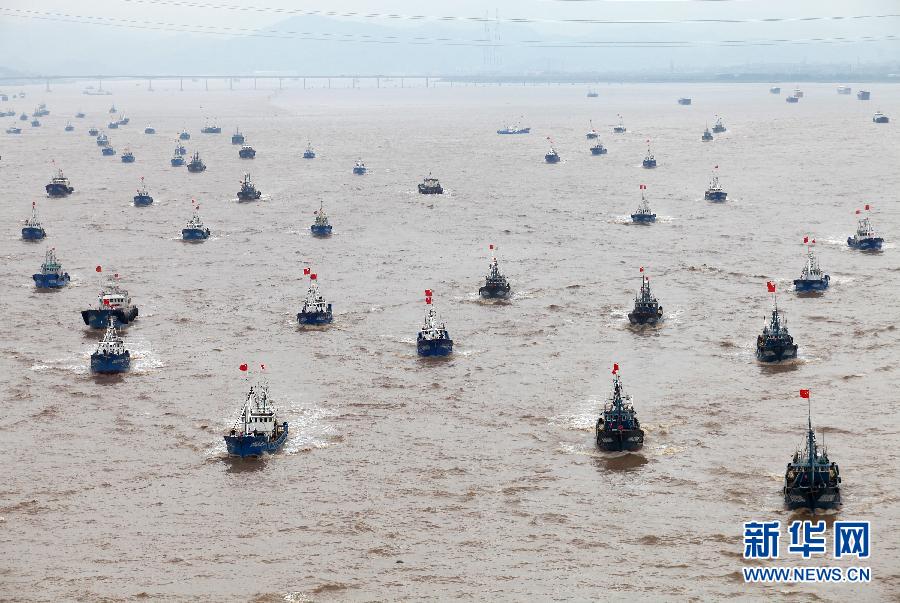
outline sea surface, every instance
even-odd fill
[[[594,99],[580,86],[316,88],[257,89],[244,80],[232,90],[166,82],[107,82],[113,96],[85,96],[80,84],[3,88],[29,95],[0,105],[22,113],[45,101],[52,113],[18,136],[0,134],[0,393],[0,445],[5,467],[0,485],[0,598],[4,600],[394,601],[399,600],[900,601],[900,306],[899,85],[871,84],[870,102],[836,94],[835,85],[804,84],[805,99],[790,105],[763,85],[603,85]],[[873,582],[862,585],[745,585],[741,576],[744,521],[809,518],[783,509],[781,490],[785,465],[806,434],[807,408],[798,390],[811,389],[812,423],[843,473],[843,509],[824,518],[872,521],[872,557],[865,562],[791,558],[760,565],[869,566]],[[97,265],[117,274],[140,308],[140,317],[123,332],[134,366],[124,377],[92,377],[88,359],[102,333],[84,327],[79,312],[97,303]],[[230,460],[222,440],[256,379],[265,379],[291,434],[283,451],[263,460]],[[611,390],[614,361],[646,432],[645,448],[634,454],[601,454],[594,445],[594,421]],[[800,358],[775,367],[756,363],[753,345],[774,302],[765,281],[773,280]],[[448,360],[418,359],[414,341],[425,314],[424,290],[429,288],[456,346]],[[308,285],[303,268],[310,267],[336,313],[332,327],[301,330],[295,321]],[[643,266],[666,313],[662,326],[635,330],[627,322]],[[807,234],[832,282],[822,297],[799,297],[790,290],[805,262]],[[851,251],[845,243],[865,202],[886,243],[880,255]],[[485,303],[476,296],[491,257],[491,243],[515,293],[508,303]],[[50,245],[73,279],[66,289],[42,294],[31,283]],[[199,175],[169,166],[176,136],[185,127],[209,169]],[[194,198],[214,236],[200,245],[179,240]],[[18,232],[34,200],[49,236],[44,243],[23,243]],[[642,183],[659,221],[650,227],[629,224]],[[118,154],[130,146],[137,162],[102,156],[87,128],[105,129]],[[59,166],[77,190],[67,199],[46,199],[44,187]],[[321,201],[335,229],[331,239],[313,239],[308,230]],[[264,194],[257,203],[237,203],[235,194],[246,171]],[[715,166],[729,198],[723,205],[702,200]],[[241,160],[229,137],[238,127],[257,150],[255,160]],[[610,153],[592,157],[585,135],[592,119]],[[444,196],[421,196],[415,187],[429,172],[442,181]],[[718,113],[729,130],[705,144],[699,138]],[[155,202],[142,209],[130,202],[143,177]],[[514,121],[533,128],[529,136],[497,136],[495,130]],[[106,130],[112,103],[132,121],[117,130]],[[543,163],[549,136],[563,158],[558,166]],[[649,141],[660,167],[641,169]],[[207,119],[223,126],[219,136],[199,133]],[[878,108],[896,120],[885,126],[871,122]],[[364,177],[350,173],[360,157],[370,169]],[[629,132],[611,134],[620,113]],[[309,140],[319,157],[300,159]]]

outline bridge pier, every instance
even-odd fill
[[[328,78],[327,81],[327,85],[328,89],[331,89],[331,78]]]
[[[46,92],[51,92],[50,84],[50,80],[48,78],[46,81]]]
[[[180,91],[183,92],[183,78],[179,78],[180,87]]]
[[[282,90],[283,88],[283,78],[279,77],[278,79],[279,83],[279,90]]]
[[[257,90],[257,78],[254,77],[254,90]]]
[[[380,89],[380,78],[376,77],[375,79],[376,83],[376,88],[379,89]]]
[[[152,85],[152,78],[148,78],[148,88],[147,90],[152,92],[153,90],[154,92]]]
[[[233,82],[234,78],[233,77],[229,77],[229,90],[233,90]]]
[[[306,77],[302,78],[303,85],[303,89],[306,90],[307,87],[306,82]]]
[[[426,77],[425,80],[425,84],[426,88],[429,88],[430,82],[430,81],[429,77]]]
[[[208,91],[208,79],[205,79],[205,90]]]
[[[401,81],[401,88],[403,88],[405,87],[404,78],[401,77],[400,79]]]

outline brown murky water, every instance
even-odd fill
[[[0,444],[6,467],[0,491],[0,598],[10,600],[131,599],[261,600],[712,600],[737,597],[792,600],[895,600],[900,597],[898,337],[898,138],[896,124],[873,125],[872,112],[900,113],[900,87],[878,84],[869,103],[836,94],[832,85],[808,85],[802,102],[791,106],[762,86],[603,86],[596,100],[577,87],[182,92],[121,82],[110,97],[82,96],[77,85],[2,103],[20,112],[46,101],[51,111],[42,128],[0,137],[2,335]],[[844,518],[873,521],[872,584],[856,586],[745,586],[741,577],[742,521],[792,518],[781,504],[783,466],[803,439],[807,408],[796,394],[801,387],[813,391],[813,416],[844,476]],[[78,313],[96,300],[96,264],[120,273],[142,312],[125,336],[136,365],[123,379],[91,377],[88,358],[100,335],[84,328]],[[243,362],[268,364],[270,391],[292,431],[284,452],[259,462],[226,459],[222,435],[235,419],[247,387],[236,367]],[[610,364],[617,362],[647,433],[645,449],[631,456],[600,454],[593,445],[593,421],[610,389]],[[779,368],[757,365],[752,348],[771,304],[764,281],[774,279],[801,357]],[[46,247],[18,239],[32,199],[73,282],[58,293],[36,293],[31,281]],[[429,287],[457,345],[447,361],[420,361],[413,343]],[[294,321],[305,292],[302,268],[312,266],[337,315],[332,328],[303,332]],[[660,328],[635,331],[624,318],[639,283],[638,266],[645,266],[667,315]],[[833,287],[819,298],[800,298],[788,291],[803,265],[803,235],[812,235]],[[475,294],[487,267],[492,242],[516,292],[510,304],[482,304]],[[865,201],[888,244],[878,256],[849,251],[844,244]],[[137,163],[102,156],[86,129],[106,124],[111,101],[131,118],[131,125],[107,132],[118,151],[130,145]],[[200,175],[169,166],[175,134],[185,126],[210,169]],[[195,197],[214,236],[198,246],[178,240]],[[43,198],[53,158],[72,180],[76,193],[64,201]],[[627,224],[642,182],[660,221],[649,228]],[[333,238],[314,240],[307,230],[321,199],[335,227]],[[265,195],[259,203],[237,204],[234,194],[246,169]],[[701,200],[714,164],[730,199],[719,206]],[[238,125],[258,151],[255,161],[242,161],[228,139]],[[440,178],[448,194],[422,198],[414,187],[429,172]],[[594,158],[583,135],[592,118],[610,154]],[[495,129],[523,114],[530,136],[496,136]],[[129,203],[142,175],[156,201],[146,209]],[[721,113],[730,131],[703,145],[699,135]],[[649,137],[660,166],[652,173],[639,167]],[[564,160],[557,166],[543,164],[549,134]],[[224,126],[221,136],[199,134],[207,114]],[[309,139],[320,153],[313,162],[299,159]],[[349,172],[359,156],[371,169],[363,178]],[[629,134],[608,133],[622,112]],[[682,94],[695,99],[689,108],[674,103]]]

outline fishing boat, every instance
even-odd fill
[[[178,153],[177,147],[170,161],[171,166],[176,167],[185,166],[185,160],[183,155]]]
[[[182,239],[186,241],[202,241],[208,239],[211,234],[210,229],[205,226],[199,214],[199,205],[192,203],[194,210],[193,214],[182,231]]]
[[[19,116],[19,120],[22,121],[27,121],[29,120],[29,116],[25,113],[24,112]]]
[[[300,312],[296,315],[299,325],[318,326],[332,323],[333,319],[332,304],[325,301],[318,288],[316,273],[311,273],[307,267],[304,271],[304,275],[308,275],[310,279],[310,284],[306,298]]]
[[[109,140],[106,134],[102,133],[97,136],[96,141],[97,146],[101,147],[105,147],[109,145]]]
[[[259,457],[266,453],[276,453],[284,444],[288,435],[289,426],[287,421],[279,423],[276,407],[268,401],[268,384],[258,384],[251,386],[240,415],[231,429],[224,437],[228,454],[237,458]],[[242,370],[246,370],[246,365],[241,365]]]
[[[361,159],[356,161],[352,171],[356,175],[365,175],[367,171],[367,168]]]
[[[814,513],[816,509],[833,509],[842,505],[841,492],[841,478],[838,465],[829,459],[824,443],[824,432],[823,436],[823,445],[819,448],[811,423],[811,408],[808,412],[808,429],[803,449],[797,449],[786,467],[783,490],[784,500],[787,507],[792,510],[804,508]],[[809,398],[809,390],[801,390],[801,396]]]
[[[589,90],[587,93],[587,97],[590,98],[594,98],[599,97],[599,93],[597,91],[593,90]]]
[[[497,134],[505,135],[522,134],[529,134],[531,129],[530,127],[522,127],[517,124],[513,125],[508,125],[502,128],[497,130]]]
[[[444,323],[438,324],[436,311],[432,302],[432,290],[428,289],[425,293],[425,299],[427,307],[424,323],[417,336],[417,354],[424,357],[437,356],[446,356],[452,353],[453,347],[453,341],[450,337]]]
[[[7,134],[20,134],[22,133],[22,129],[13,125],[7,128],[6,131]]]
[[[261,193],[251,181],[249,173],[246,173],[241,183],[241,188],[237,194],[238,201],[251,201],[260,199]]]
[[[91,369],[92,373],[113,374],[127,372],[130,368],[130,352],[126,348],[123,339],[116,329],[114,317],[109,316],[106,331],[96,350],[91,356]]]
[[[234,145],[243,145],[245,141],[245,138],[238,128],[231,138],[231,143]]]
[[[115,121],[112,121],[108,123],[107,128],[110,129],[118,129],[119,125],[119,123]]]
[[[98,128],[94,127],[92,127],[88,130],[88,134],[95,137],[98,136],[99,132]]]
[[[130,121],[130,118],[126,117],[123,113],[122,115],[120,115],[116,123],[121,126],[122,125],[128,125]]]
[[[428,195],[437,194],[443,194],[443,190],[437,178],[432,177],[431,173],[429,173],[428,177],[424,178],[423,183],[418,183],[418,193]]]
[[[712,141],[714,138],[713,134],[712,134],[707,126],[704,131],[701,137],[702,142]]]
[[[80,119],[85,118],[86,116],[85,112],[79,111],[75,114],[75,118]]]
[[[774,307],[770,319],[757,339],[756,346],[756,358],[762,362],[771,363],[787,359],[796,358],[798,349],[798,345],[794,343],[793,337],[789,333],[781,313],[777,307],[777,297],[774,297]],[[776,291],[775,283],[767,282],[768,291],[775,295]]]
[[[32,214],[30,218],[26,219],[25,224],[21,231],[22,239],[30,241],[36,241],[44,239],[46,235],[46,232],[36,214],[36,203],[32,201]]]
[[[642,184],[640,185],[641,195],[641,201],[635,213],[631,214],[632,221],[635,223],[646,224],[652,223],[656,221],[656,214],[652,212],[648,201],[645,196],[646,185]]]
[[[634,409],[631,396],[623,393],[618,364],[613,364],[613,391],[611,396],[604,405],[602,412],[596,423],[596,444],[599,449],[610,452],[637,451],[644,445],[644,432],[641,428]]]
[[[151,125],[149,125],[144,129],[144,133],[150,135],[155,134],[156,132],[155,128]]]
[[[141,176],[141,188],[137,189],[137,193],[133,198],[133,203],[135,207],[148,206],[153,203],[153,197],[149,195],[148,191],[144,182],[144,178]]]
[[[302,156],[305,159],[312,159],[316,158],[316,152],[312,147],[309,141],[307,147]]]
[[[648,150],[646,155],[642,163],[642,167],[646,169],[652,169],[657,167],[657,162],[654,155],[652,153],[648,142]]]
[[[203,163],[199,156],[199,152],[195,152],[192,157],[191,161],[187,164],[188,171],[194,173],[199,173],[205,171],[207,166]]]
[[[684,106],[688,106],[692,104],[692,99],[688,97],[682,97],[678,99],[678,104]]]
[[[871,95],[870,91],[864,90],[860,90],[857,94],[857,99],[862,101],[866,101],[870,100]]]
[[[114,274],[114,276],[101,281],[100,291],[98,295],[98,307],[94,309],[83,310],[81,314],[84,324],[95,329],[103,328],[107,326],[110,317],[115,318],[115,327],[121,327],[134,321],[139,316],[139,308],[133,304],[128,291],[119,286],[119,274]],[[96,266],[96,272],[102,275],[101,266]]]
[[[723,202],[727,200],[727,192],[722,187],[719,182],[718,175],[714,171],[709,185],[705,192],[704,198],[708,201],[719,202]]]
[[[800,279],[793,280],[796,291],[801,293],[808,292],[823,291],[828,288],[830,280],[830,276],[824,273],[819,266],[817,259],[814,255],[811,248],[815,242],[815,238],[810,242],[809,237],[804,237],[804,242],[807,246],[807,261],[801,273]]]
[[[322,200],[320,200],[320,208],[318,211],[314,211],[315,219],[314,223],[309,227],[313,236],[324,237],[330,236],[332,233],[332,227],[324,210]]]
[[[191,136],[189,132],[183,129],[180,133],[179,136],[179,140],[190,140]]]
[[[175,153],[177,155],[185,156],[187,153],[186,147],[180,142],[176,140]]]
[[[544,158],[546,163],[553,164],[558,163],[561,159],[553,144],[551,138],[547,137],[548,142],[550,142],[550,147],[549,151],[545,154]]]
[[[218,134],[222,131],[221,127],[213,123],[211,124],[207,121],[206,125],[201,129],[201,133],[208,134]]]
[[[255,158],[256,152],[252,146],[248,144],[243,144],[239,151],[239,157],[242,159],[251,159]]]
[[[68,178],[64,175],[62,170],[58,169],[57,173],[45,187],[48,196],[53,197],[65,197],[74,192],[74,188],[72,187]]]
[[[613,133],[618,134],[623,134],[627,131],[625,126],[621,115],[619,115],[619,124],[613,127]]]
[[[104,156],[112,156],[116,155],[116,151],[113,147],[109,146],[105,146],[101,148],[101,154]]]
[[[852,93],[852,89],[846,85],[842,85],[837,87],[837,94],[842,95],[849,95]]]
[[[875,123],[889,123],[889,117],[879,111],[874,114],[872,121]]]
[[[61,264],[56,256],[54,247],[46,250],[45,259],[40,268],[40,272],[32,275],[36,287],[40,289],[52,289],[61,288],[67,285],[70,281],[70,277],[68,273],[63,271]]]
[[[656,298],[652,294],[649,283],[649,278],[644,272],[644,268],[641,266],[640,271],[642,278],[641,289],[635,297],[634,306],[633,310],[628,313],[629,322],[633,325],[654,325],[663,319],[663,309]]]
[[[39,127],[41,126],[41,122],[39,120],[35,119],[34,118],[31,122],[31,127]]]
[[[484,285],[479,288],[479,296],[486,299],[508,299],[511,295],[511,287],[506,277],[500,272],[496,256],[494,256],[489,264],[489,271],[485,278]],[[494,252],[495,246],[490,243],[489,249]]]
[[[118,112],[118,111],[115,105],[113,104],[108,111],[109,114],[114,114]]]
[[[65,128],[64,126],[64,131],[69,132],[74,131],[74,126],[71,124],[72,123],[67,121]]]
[[[607,154],[608,150],[602,143],[598,141],[595,145],[591,146],[590,149],[592,155],[600,155]]]
[[[799,97],[798,97],[791,95],[784,98],[787,103],[795,104],[799,102]]]
[[[848,246],[854,249],[866,251],[876,251],[881,250],[883,243],[883,238],[878,236],[871,224],[868,214],[866,216],[858,220],[857,231],[852,237],[848,237],[847,242]],[[867,213],[870,209],[870,205],[866,204],[864,209]],[[862,212],[856,209],[856,214],[858,215]]]
[[[41,102],[33,113],[33,117],[41,117],[49,115],[50,111],[46,108],[46,104],[42,103]]]
[[[798,99],[804,97],[804,92],[797,87],[798,88],[795,88],[793,96]]]
[[[712,130],[713,133],[723,133],[727,131],[727,129],[724,124],[722,118],[717,116],[717,117]]]
[[[589,121],[590,125],[590,129],[585,134],[586,139],[594,139],[598,138],[599,134],[598,133],[594,128],[592,124],[592,120]]]
[[[774,86],[769,89],[770,94],[775,94],[777,95],[781,93],[781,88],[777,86]]]
[[[124,163],[135,163],[135,155],[131,152],[130,148],[126,147],[121,157],[121,161]]]

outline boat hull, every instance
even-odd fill
[[[721,191],[706,191],[705,196],[705,200],[709,201],[718,202],[723,202],[727,200],[727,192]]]
[[[177,167],[185,165],[185,162],[183,158],[179,157],[170,160],[171,166],[173,167]]]
[[[797,357],[798,348],[797,344],[780,344],[757,347],[756,354],[757,359],[761,362],[770,363],[775,363],[783,360],[792,359]]]
[[[48,184],[44,187],[49,197],[64,197],[74,192],[74,188],[70,186],[66,186],[58,184]]]
[[[244,144],[245,140],[246,139],[242,136],[233,135],[231,139],[231,143],[234,145],[239,145]]]
[[[443,189],[441,186],[431,187],[426,186],[422,184],[418,184],[418,193],[427,195],[436,194],[443,194]]]
[[[610,452],[636,451],[642,448],[644,441],[644,433],[642,429],[620,430],[604,430],[599,420],[596,431],[596,444],[599,449]]]
[[[43,228],[29,227],[24,227],[22,230],[22,239],[25,240],[34,241],[41,240],[45,238],[46,234]]]
[[[304,151],[302,158],[305,159],[313,159],[316,157],[315,153],[305,152]]]
[[[255,150],[243,150],[239,151],[239,157],[243,159],[251,159],[255,158],[256,152]]]
[[[632,214],[631,217],[633,222],[637,223],[646,224],[652,223],[656,221],[656,214]]]
[[[117,152],[112,148],[108,146],[106,146],[102,148],[102,155],[105,156],[114,156]]]
[[[502,129],[497,131],[497,134],[505,135],[524,134],[530,134],[530,126],[529,128],[517,129]]]
[[[127,372],[130,368],[130,354],[127,350],[122,354],[100,354],[96,352],[91,355],[91,371],[94,373],[107,374],[113,374]]]
[[[645,160],[642,163],[642,167],[646,169],[655,169],[657,166],[657,162],[654,160],[651,161]]]
[[[884,117],[873,118],[873,122],[876,123],[889,123],[890,119],[886,116],[882,116]]]
[[[435,339],[433,340],[417,340],[417,354],[424,357],[439,356],[446,356],[452,353],[453,349],[453,339]]]
[[[121,162],[124,163],[134,163],[135,161],[135,156],[123,155],[121,158]]]
[[[202,172],[206,170],[206,166],[204,165],[200,166],[188,164],[188,171],[194,173],[198,173]]]
[[[847,242],[848,246],[854,249],[866,251],[881,250],[883,242],[883,238],[879,237],[863,239],[856,239],[852,237],[848,237]]]
[[[317,326],[329,324],[333,323],[333,314],[329,303],[328,308],[325,312],[301,312],[297,314],[297,320],[300,325],[304,325]]]
[[[239,201],[251,201],[260,199],[261,195],[261,191],[256,191],[253,193],[246,193],[240,192],[236,195]]]
[[[195,241],[206,240],[210,235],[210,229],[186,228],[182,230],[182,239],[188,241]]]
[[[316,224],[310,226],[310,229],[313,236],[322,237],[326,237],[332,235],[332,225],[314,225]]]
[[[607,154],[607,149],[604,147],[598,148],[593,146],[590,150],[593,156],[594,155],[600,155]]]
[[[830,276],[826,275],[821,279],[796,279],[793,281],[796,292],[802,292],[821,291],[826,290],[829,286]]]
[[[67,285],[70,281],[70,277],[68,273],[63,273],[62,275],[50,274],[41,274],[39,273],[32,276],[36,287],[40,289],[50,289],[61,288]]]
[[[227,435],[223,437],[226,444],[228,455],[242,458],[251,457],[258,457],[264,454],[277,452],[284,444],[287,438],[289,429],[288,422],[282,423],[282,431],[275,440],[271,440],[267,434],[257,435],[237,435],[233,436]]]
[[[700,139],[704,142],[712,141],[715,138],[711,135],[708,136],[704,135]]]
[[[151,205],[153,202],[153,198],[148,195],[138,195],[133,198],[133,202],[134,206],[138,206],[138,207]]]
[[[660,312],[637,312],[633,311],[628,314],[628,319],[632,325],[654,325],[662,320],[662,312],[660,308]]]
[[[353,174],[358,175],[365,175],[367,170],[365,169],[367,168],[362,168],[354,167],[353,170]]]
[[[804,508],[814,511],[817,509],[834,509],[841,506],[842,502],[839,488],[829,487],[813,492],[806,488],[792,488],[784,487],[784,498],[786,506],[791,510]]]
[[[106,310],[94,309],[82,311],[81,313],[84,323],[90,327],[96,329],[103,329],[107,328],[109,321],[109,315],[115,316],[115,327],[118,328],[124,326],[133,321],[138,317],[139,311],[137,307],[133,307],[128,311],[119,309],[115,310]]]
[[[508,299],[511,295],[511,287],[508,283],[504,286],[500,285],[486,285],[479,288],[479,295],[485,299]]]

